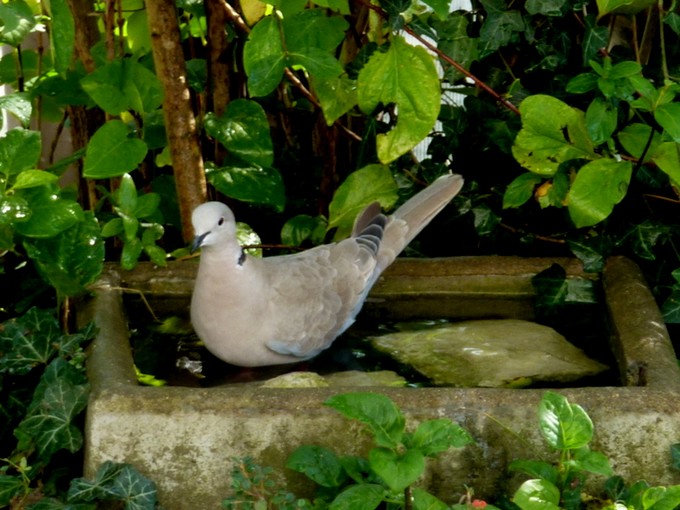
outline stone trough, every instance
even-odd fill
[[[157,483],[162,506],[169,510],[219,508],[229,489],[229,476],[234,457],[250,456],[285,473],[290,488],[306,490],[301,477],[282,468],[289,454],[302,444],[321,444],[341,453],[365,453],[368,444],[359,428],[322,404],[329,396],[358,388],[272,389],[238,385],[204,388],[139,386],[136,381],[121,288],[141,290],[157,314],[187,309],[197,263],[191,261],[172,264],[169,268],[141,267],[131,272],[108,270],[97,286],[96,296],[80,310],[79,321],[95,320],[100,328],[87,366],[92,388],[86,426],[86,476],[92,476],[102,461],[129,462]],[[586,409],[596,425],[593,447],[610,457],[615,471],[629,481],[645,479],[652,484],[680,484],[680,477],[670,469],[670,445],[680,441],[680,373],[662,318],[638,267],[625,258],[611,258],[601,276],[611,335],[601,341],[611,343],[621,380],[620,386],[563,388],[559,391]],[[447,417],[464,426],[475,437],[476,445],[449,451],[430,464],[423,483],[444,501],[455,502],[468,486],[474,488],[476,497],[491,498],[513,489],[518,481],[509,475],[506,467],[513,459],[545,457],[547,453],[537,429],[536,409],[544,389],[439,388],[361,388],[389,395],[404,411],[411,426],[425,419]],[[569,259],[533,259],[506,257],[467,257],[450,259],[398,260],[377,283],[362,314],[382,319],[389,318],[533,318],[531,277],[558,261],[571,277],[584,277],[579,262]]]

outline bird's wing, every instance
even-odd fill
[[[305,358],[312,357],[329,346],[335,338],[351,325],[367,293],[367,287],[372,282],[376,261],[373,253],[354,238],[350,238],[335,244],[321,246],[294,256],[271,258],[265,269],[271,292],[267,318],[263,318],[271,323],[277,339],[267,343],[268,348],[278,353]]]

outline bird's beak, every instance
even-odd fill
[[[201,246],[204,239],[210,232],[211,231],[209,231],[197,236],[193,239],[193,240],[190,251],[192,253],[196,252]]]

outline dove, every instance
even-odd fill
[[[196,207],[191,215],[195,236],[192,249],[202,249],[191,301],[191,319],[195,332],[210,352],[229,364],[245,367],[254,367],[294,363],[312,358],[330,346],[354,321],[372,287],[380,275],[409,243],[452,199],[462,189],[463,177],[447,173],[408,200],[389,216],[383,215],[377,202],[367,206],[356,218],[351,236],[338,242],[318,246],[299,253],[265,257],[247,255],[237,241],[235,217],[229,207],[219,202],[207,202]]]

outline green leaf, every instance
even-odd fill
[[[675,34],[680,35],[680,14],[673,12],[668,12],[664,19],[664,24],[668,25],[672,29]]]
[[[30,123],[32,112],[32,104],[27,93],[16,92],[0,97],[0,109],[7,111],[16,117],[21,123],[24,128],[28,127]]]
[[[0,475],[0,507],[10,506],[9,505],[12,499],[26,489],[24,481],[18,476]]]
[[[134,238],[126,239],[122,250],[120,262],[123,269],[130,270],[135,267],[144,248],[143,244],[139,238],[135,237]]]
[[[55,236],[78,223],[83,221],[84,217],[83,210],[77,202],[60,198],[52,188],[47,186],[36,187],[17,190],[16,196],[29,205],[31,213],[29,219],[13,224],[16,232],[26,237],[39,238],[47,238]]]
[[[351,485],[337,496],[328,506],[329,510],[373,510],[377,508],[383,500],[385,490],[380,485],[372,484],[358,484],[356,485]]]
[[[612,135],[616,129],[617,125],[617,111],[610,101],[605,100],[601,98],[595,98],[590,104],[586,112],[585,117],[586,124],[589,135],[594,144],[598,145],[607,141]]]
[[[611,252],[612,244],[610,240],[604,236],[596,236],[592,237],[586,236],[578,236],[574,238],[567,239],[567,244],[574,255],[583,263],[584,271],[594,273],[598,273],[604,270],[605,263],[607,255]]]
[[[636,256],[645,260],[656,260],[657,252],[657,245],[668,239],[669,232],[669,228],[668,224],[649,219],[635,225],[627,234],[625,238],[633,250]]]
[[[423,489],[416,487],[412,488],[413,510],[448,510],[449,506],[434,496]]]
[[[661,308],[661,312],[665,323],[672,324],[676,324],[680,323],[680,285],[675,284],[672,288],[671,294],[664,302]]]
[[[162,86],[156,75],[140,64],[130,59],[111,61],[81,79],[81,86],[98,106],[111,115],[118,115],[129,110],[133,110],[141,114],[152,111],[161,105],[163,98]]]
[[[360,72],[358,79],[358,101],[360,108],[369,115],[380,105],[396,104],[398,110],[396,126],[388,133],[377,135],[377,151],[379,160],[383,163],[389,163],[410,150],[429,134],[437,119],[440,110],[441,98],[440,84],[433,58],[424,48],[411,46],[401,37],[394,37],[387,52],[375,52]]]
[[[369,204],[376,201],[383,207],[387,209],[392,207],[398,200],[398,188],[388,167],[383,165],[373,164],[351,173],[336,191],[329,207],[329,216],[328,229],[337,228],[336,239],[345,238],[351,231],[355,218]]]
[[[527,98],[519,105],[522,116],[522,127],[512,147],[513,156],[525,168],[540,175],[551,176],[556,173],[560,164],[573,159],[592,159],[596,157],[587,130],[583,113],[576,109],[551,96],[535,95]]]
[[[503,209],[519,207],[528,201],[533,196],[535,188],[542,180],[541,176],[535,174],[530,172],[526,172],[513,180],[508,186],[503,197]]]
[[[448,419],[443,418],[441,419],[433,419],[422,422],[412,434],[408,436],[407,447],[418,449],[425,456],[430,457],[443,452],[451,448],[461,448],[473,442],[473,440],[469,433],[459,425]]]
[[[600,452],[592,451],[588,447],[584,447],[577,450],[569,464],[579,471],[583,471],[608,476],[613,476],[614,473],[607,456]]]
[[[53,342],[61,336],[61,332],[58,322],[50,312],[36,308],[32,308],[22,316],[16,319],[5,322],[0,330],[0,351],[3,355],[0,359],[0,373],[25,374],[35,367],[41,365],[46,365],[51,358],[56,352]]]
[[[115,200],[119,213],[123,213],[123,219],[125,222],[125,216],[135,217],[137,215],[134,214],[137,209],[138,203],[138,194],[134,180],[130,175],[126,173],[122,177],[118,189],[115,193]]]
[[[502,7],[497,9],[492,6],[492,2],[483,0],[481,3],[487,9],[487,18],[482,26],[480,30],[480,59],[494,52],[509,43],[514,33],[524,31],[525,25],[520,12],[514,9],[508,9],[503,1]]]
[[[75,453],[81,448],[83,439],[80,429],[72,422],[83,411],[87,404],[89,391],[89,386],[84,375],[77,369],[63,358],[56,358],[48,366],[43,374],[37,387],[26,418],[22,421],[17,429],[22,436],[22,441],[30,438],[43,459],[46,459],[63,448]]]
[[[208,182],[220,192],[232,198],[246,202],[272,206],[279,212],[283,211],[285,204],[285,190],[282,178],[279,172],[272,168],[243,164],[239,166],[236,165],[207,170],[206,174]]]
[[[665,174],[667,174],[676,185],[680,184],[680,144],[673,142],[663,142],[656,147],[651,157],[651,158]]]
[[[680,470],[680,443],[675,443],[670,446],[671,456],[671,466],[676,470]]]
[[[313,244],[319,244],[323,240],[327,227],[327,223],[326,219],[320,216],[314,217],[307,215],[297,215],[286,222],[282,228],[281,233],[281,240],[283,244],[291,246],[299,246],[305,241],[310,239]]]
[[[589,92],[597,88],[597,75],[593,73],[582,73],[570,79],[566,86],[566,91],[575,94],[581,94]]]
[[[590,418],[580,405],[569,403],[566,397],[548,390],[544,395],[538,408],[539,427],[548,444],[559,451],[578,449],[588,445],[593,436],[593,424]]]
[[[449,15],[442,17],[442,22],[434,22],[434,27],[438,35],[438,48],[457,62],[465,69],[470,69],[474,61],[478,59],[479,54],[478,49],[478,39],[469,36],[468,31],[469,21],[466,15],[460,12],[454,12]],[[445,78],[452,83],[464,77],[463,73],[452,66],[445,69]],[[448,11],[448,4],[446,8]]]
[[[372,449],[369,453],[369,463],[371,468],[387,485],[394,492],[401,492],[420,478],[424,472],[425,466],[425,457],[420,451],[412,449],[407,450],[403,453],[399,453],[391,449],[381,447]]]
[[[661,487],[650,487],[642,494],[642,505],[644,510],[675,510],[680,504],[680,485],[673,485],[675,486]]]
[[[660,135],[652,130],[651,126],[639,123],[632,123],[625,126],[617,135],[619,141],[625,150],[632,156],[636,158],[641,158],[650,137],[653,137],[649,148],[645,156],[645,161],[649,160],[651,156],[655,153],[660,142]]]
[[[15,175],[26,169],[36,168],[41,154],[41,137],[40,132],[16,128],[7,132],[5,136],[0,139],[0,173],[8,177]]]
[[[135,137],[131,137],[127,127],[121,120],[110,120],[98,129],[89,141],[86,152],[83,174],[86,178],[98,179],[118,177],[135,169],[143,160],[147,153],[147,146],[143,141]]]
[[[282,38],[277,21],[274,14],[263,18],[252,29],[245,44],[243,52],[243,65],[248,78],[248,91],[252,97],[264,96],[272,92],[280,82],[287,64],[282,42]]]
[[[160,205],[161,199],[160,195],[156,193],[150,192],[137,196],[137,203],[132,212],[134,216],[141,219],[145,219],[153,217],[157,212]]]
[[[559,479],[559,472],[556,466],[544,461],[528,460],[516,460],[511,462],[508,468],[509,470],[523,473],[532,478],[537,478],[544,479],[554,484],[557,484]]]
[[[154,482],[141,475],[138,471],[128,464],[122,464],[106,461],[98,469],[93,482],[84,478],[79,478],[72,480],[68,493],[68,501],[73,503],[88,502],[93,502],[101,500],[107,501],[111,500],[125,502],[125,510],[150,510],[156,508],[157,502],[157,490]]]
[[[0,43],[16,46],[20,45],[25,37],[32,31],[36,24],[35,18],[31,8],[24,0],[15,0],[9,3],[0,3]]]
[[[560,510],[559,502],[560,500],[560,491],[555,485],[546,480],[536,479],[525,481],[516,492],[512,500],[521,510]]]
[[[599,159],[588,163],[579,170],[573,183],[568,196],[568,210],[573,221],[577,228],[594,225],[607,218],[613,210],[614,206],[622,200],[626,195],[632,172],[632,164],[628,161],[619,161],[612,159]]]
[[[287,51],[293,54],[308,54],[311,50],[316,49],[324,51],[329,55],[333,52],[343,40],[350,24],[341,16],[329,16],[324,9],[311,8],[303,10],[292,16],[284,18],[283,25]]]
[[[274,160],[273,147],[268,120],[264,110],[257,102],[244,99],[238,99],[229,103],[226,111],[220,118],[209,112],[205,118],[205,127],[207,134],[216,139],[231,153],[249,163],[264,167],[270,167]]]
[[[27,253],[34,262],[41,276],[63,296],[74,296],[81,295],[87,292],[86,288],[97,280],[103,270],[104,258],[104,244],[101,237],[98,223],[92,212],[88,210],[85,214],[84,220],[65,230],[56,236],[46,239],[25,239],[24,244]]]
[[[323,487],[339,487],[343,484],[347,477],[344,473],[342,465],[337,455],[327,448],[311,445],[303,445],[294,451],[288,459],[285,467],[304,474],[317,484]]]
[[[18,174],[14,183],[10,188],[15,190],[35,187],[53,184],[58,180],[58,176],[43,170],[25,170]]]
[[[384,395],[375,393],[348,393],[333,396],[326,400],[323,404],[335,409],[347,418],[358,420],[368,425],[375,437],[376,444],[390,448],[396,447],[401,440],[404,432],[405,420],[401,412],[394,402]]]
[[[525,7],[528,13],[532,15],[541,14],[547,16],[557,16],[561,15],[561,10],[565,4],[565,0],[527,0]]]
[[[312,81],[314,90],[318,97],[327,125],[332,125],[335,121],[354,107],[358,102],[357,82],[344,75],[329,79],[313,79]]]
[[[663,128],[666,134],[668,134],[675,142],[680,143],[680,103],[674,102],[676,103],[669,103],[663,104],[657,107],[654,112],[654,118]]]
[[[72,13],[66,0],[51,0],[45,4],[51,17],[50,29],[49,32],[54,66],[56,71],[60,73],[65,73],[71,65],[73,55],[75,36],[75,26]]]
[[[598,18],[599,18],[608,14],[636,14],[650,6],[655,4],[656,0],[597,0],[598,12],[599,10]]]
[[[127,38],[126,40],[129,45],[131,52],[136,54],[143,53],[150,53],[152,49],[147,13],[145,9],[141,9],[127,16],[127,22],[126,26],[127,32]],[[189,75],[189,69],[187,71]]]

